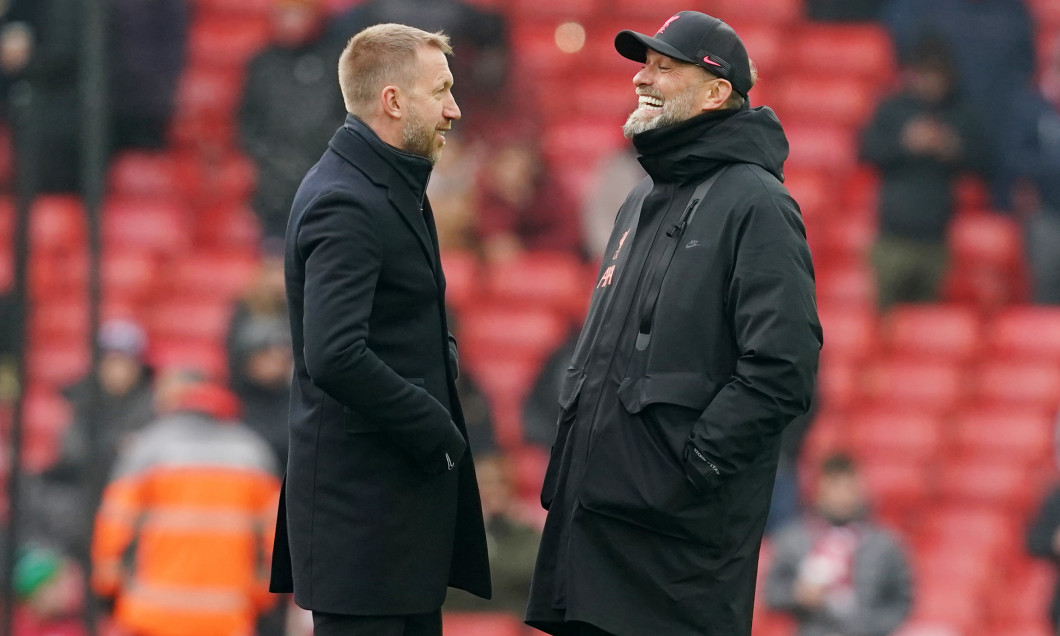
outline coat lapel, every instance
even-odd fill
[[[438,272],[437,265],[438,257],[436,245],[432,240],[420,203],[399,174],[391,172],[387,186],[388,192],[388,198],[417,238],[432,269],[436,276]],[[423,202],[426,206],[426,196]]]

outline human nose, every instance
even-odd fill
[[[650,85],[653,78],[648,66],[644,66],[635,74],[632,80],[636,88],[640,88],[641,86]]]
[[[450,94],[443,109],[443,117],[449,120],[459,120],[461,116],[461,112],[459,107],[456,102],[455,97]]]

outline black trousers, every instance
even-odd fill
[[[441,609],[425,614],[389,616],[366,616],[331,614],[313,611],[314,636],[442,636]]]

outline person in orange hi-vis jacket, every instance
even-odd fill
[[[114,603],[115,626],[133,636],[251,636],[257,616],[272,604],[266,587],[279,488],[274,457],[266,442],[239,421],[239,402],[230,392],[216,385],[201,383],[185,388],[174,410],[148,426],[122,451],[98,512],[92,548],[92,585],[97,594]]]

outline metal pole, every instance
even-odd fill
[[[23,80],[12,87],[10,94],[11,111],[14,128],[16,187],[16,201],[13,240],[13,312],[11,328],[13,332],[13,358],[0,372],[0,399],[12,405],[8,476],[8,530],[4,547],[6,574],[3,587],[2,636],[13,636],[15,600],[13,580],[14,566],[20,540],[19,531],[21,504],[24,387],[26,375],[27,323],[30,299],[28,291],[29,224],[32,201],[35,195],[37,138],[33,110],[33,94],[30,82]]]
[[[89,264],[88,286],[89,332],[91,351],[91,373],[96,373],[99,367],[100,355],[97,336],[101,321],[101,219],[106,167],[109,153],[109,127],[107,55],[107,0],[84,0],[82,62],[80,75],[81,121],[81,171],[83,200],[87,217]],[[88,502],[94,503],[106,477],[94,468],[100,455],[98,409],[100,402],[99,383],[89,382],[91,407],[85,423],[90,445],[90,467],[85,482]],[[89,635],[94,636],[97,630],[97,609],[88,581],[88,573],[91,566],[89,555],[86,554],[86,628]],[[95,512],[90,504],[86,513],[94,517]],[[86,527],[93,527],[90,518]]]

